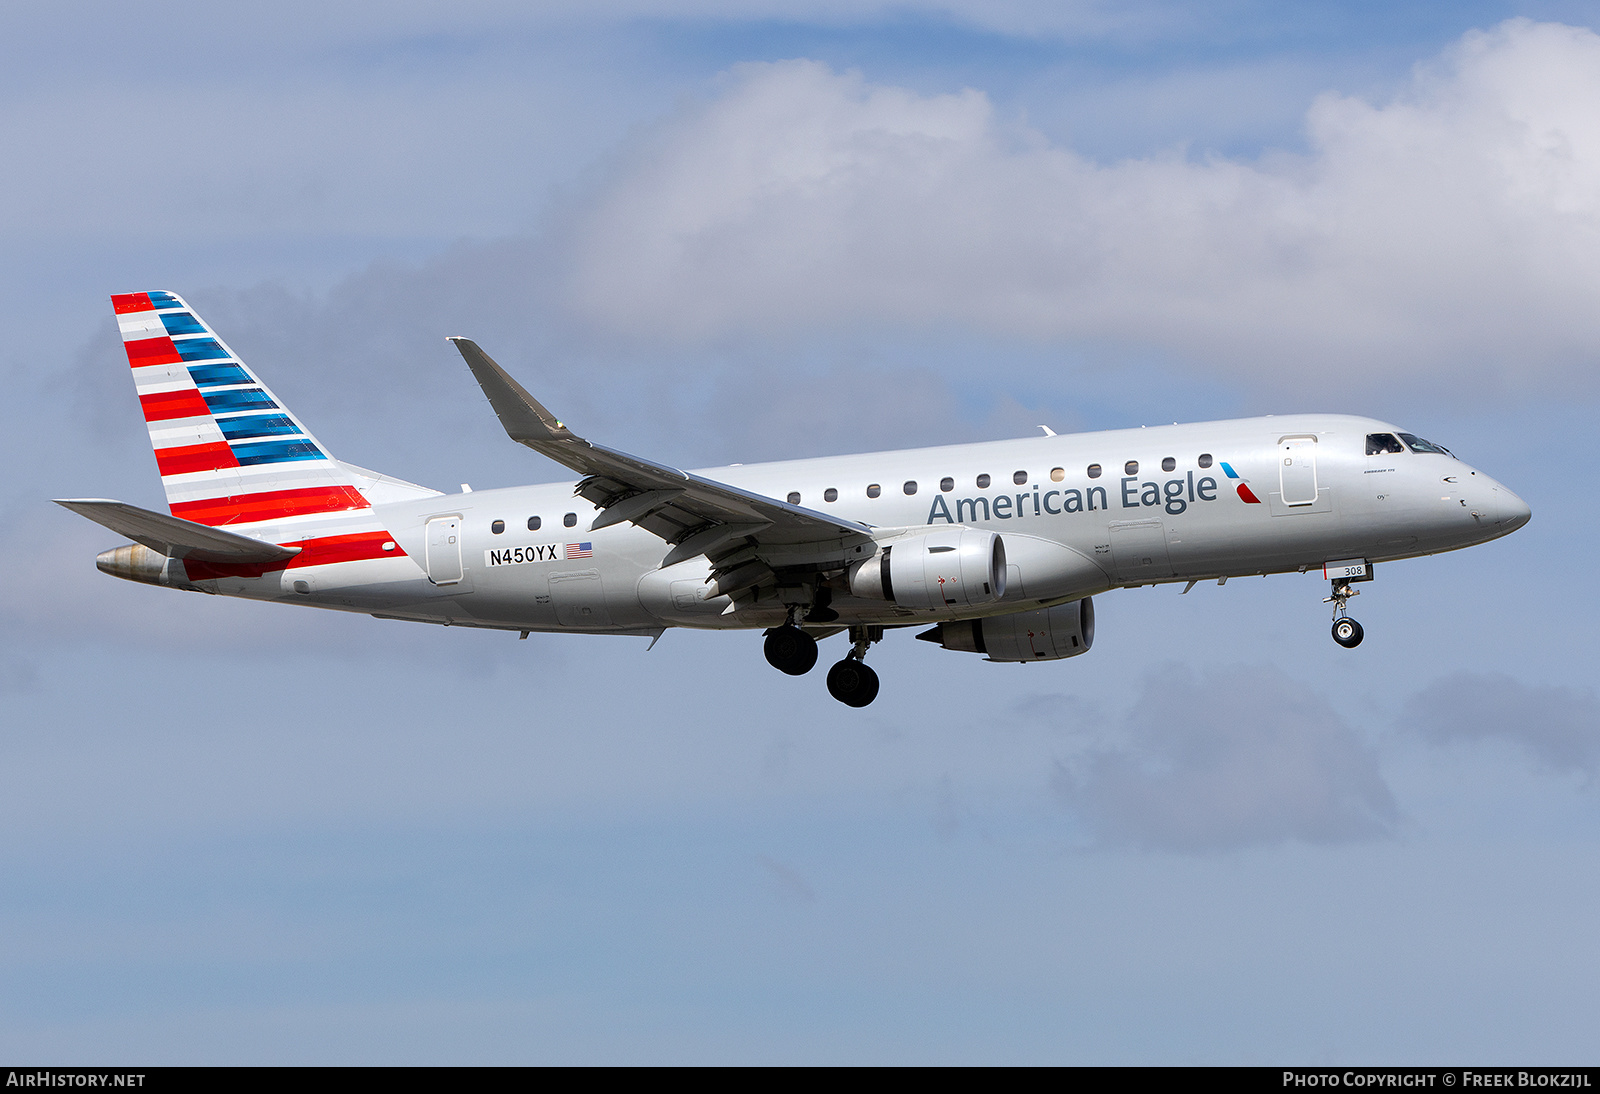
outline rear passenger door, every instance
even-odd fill
[[[429,580],[436,585],[457,585],[463,578],[461,532],[462,518],[457,515],[431,518],[427,524],[426,551],[426,563]]]

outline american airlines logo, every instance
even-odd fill
[[[1218,464],[1230,479],[1237,480],[1236,493],[1246,504],[1261,504],[1260,500],[1248,486],[1249,480],[1242,477],[1226,462]]]

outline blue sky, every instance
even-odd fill
[[[0,43],[0,301],[8,391],[0,623],[0,1049],[42,1062],[1569,1062],[1591,1054],[1600,998],[1594,930],[1600,732],[1588,563],[1597,529],[1588,466],[1599,352],[1600,4],[613,4],[570,13],[487,0],[470,5],[284,5],[235,13],[200,4],[35,6]],[[562,471],[506,441],[443,336],[471,334],[587,435],[685,466],[1235,415],[1327,409],[1385,416],[1449,446],[1526,497],[1535,520],[1508,541],[1384,568],[1356,603],[1368,640],[1347,652],[1329,641],[1320,582],[1292,576],[1106,595],[1092,653],[1057,665],[1000,666],[904,640],[875,649],[883,697],[860,713],[767,668],[751,636],[671,633],[648,655],[641,640],[476,634],[172,593],[106,579],[91,564],[107,534],[46,502],[60,495],[162,502],[105,297],[151,287],[184,293],[342,458],[443,488],[560,479]]]

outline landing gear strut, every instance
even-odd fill
[[[878,675],[864,661],[867,650],[872,643],[882,639],[882,626],[852,626],[849,633],[854,647],[849,654],[830,669],[827,678],[828,690],[833,697],[849,706],[858,708],[867,706],[877,697],[880,686]]]
[[[1332,584],[1332,595],[1324,599],[1324,603],[1331,603],[1335,605],[1332,632],[1334,640],[1344,648],[1354,648],[1362,642],[1364,635],[1363,629],[1357,621],[1347,616],[1347,603],[1350,598],[1359,594],[1359,590],[1353,589],[1348,579],[1333,579]]]

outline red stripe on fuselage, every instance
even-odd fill
[[[157,449],[155,453],[160,473],[163,477],[174,475],[240,466],[230,446],[225,442],[212,442],[196,445]]]
[[[341,485],[265,492],[173,503],[169,507],[174,516],[212,526],[273,520],[304,514],[337,512],[371,507],[366,499],[352,487]]]
[[[138,396],[147,422],[207,416],[212,413],[197,389],[190,388]]]
[[[393,543],[393,538],[386,530],[285,542],[282,546],[301,547],[301,552],[288,560],[261,564],[227,564],[185,560],[185,568],[192,582],[225,577],[259,577],[265,574],[289,569],[390,557],[402,557],[406,554],[398,545],[384,551],[384,543]]]
[[[301,546],[303,551],[288,561],[288,568],[295,568],[393,556],[403,556],[404,552],[396,544],[391,550],[383,551],[383,543],[393,543],[393,536],[385,530],[288,542],[284,546]]]
[[[113,294],[111,298],[116,314],[122,314],[154,310],[154,306],[147,292],[126,294]]]
[[[140,367],[181,362],[182,358],[176,349],[170,337],[160,336],[127,341],[124,345],[131,367]]]

